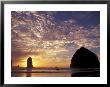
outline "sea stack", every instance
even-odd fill
[[[97,73],[96,71],[98,71],[96,69],[98,68],[99,70],[100,66],[100,63],[96,54],[87,49],[83,47],[82,47],[76,51],[71,60],[70,68],[73,69],[84,69],[88,70],[92,69],[93,72],[95,70],[95,72],[89,73],[85,72],[87,73],[82,72],[84,73],[79,72],[81,73],[73,74],[72,72],[72,76],[86,76],[84,75],[93,76],[99,76],[100,72]]]
[[[32,62],[32,58],[30,56],[27,60],[27,70],[30,71],[31,71],[33,67]]]

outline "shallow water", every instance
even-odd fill
[[[12,77],[70,77],[72,75],[69,73],[12,73]]]
[[[71,75],[71,71],[68,69],[54,70],[56,69],[37,69],[30,71],[30,72],[26,70],[14,70],[11,74],[12,77],[70,77]]]
[[[62,69],[58,70],[52,69],[35,69],[31,71],[28,71],[24,69],[25,70],[13,70],[11,74],[12,77],[71,77],[72,74],[74,77],[74,72],[76,74],[77,73],[81,73],[82,75],[82,72],[86,72],[86,74],[91,72],[92,74],[95,70],[95,72],[98,71],[100,73],[99,69],[92,70],[90,69],[76,70],[78,69],[69,70],[71,69]]]

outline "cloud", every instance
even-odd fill
[[[48,59],[51,59],[58,58],[63,60],[63,57],[66,61],[66,59],[70,59],[77,49],[83,46],[89,49],[94,52],[96,52],[97,49],[97,55],[99,55],[100,46],[100,26],[99,24],[90,26],[91,27],[86,27],[78,24],[78,20],[77,20],[73,17],[71,17],[66,20],[61,20],[59,25],[59,21],[58,24],[55,19],[55,15],[58,15],[58,12],[46,12],[28,11],[12,11],[11,16],[11,22],[12,24],[11,29],[12,37],[11,35],[12,49],[12,58],[16,58],[27,55],[33,55],[42,56],[43,59],[47,59],[49,61]],[[90,21],[90,18],[92,22],[91,16],[94,15],[89,12],[85,14],[88,15],[92,14],[91,15],[88,20]],[[80,11],[80,19],[85,17],[84,12],[82,16]],[[78,14],[78,12],[72,13],[73,14]],[[86,22],[88,22],[87,20]]]

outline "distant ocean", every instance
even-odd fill
[[[74,73],[80,73],[84,72],[88,73],[92,72],[91,73],[95,72],[99,72],[97,73],[100,74],[100,69],[82,69],[78,70],[80,69],[75,69],[71,70],[66,68],[67,69],[34,69],[31,71],[27,71],[26,69],[16,70],[12,70],[11,75],[13,77],[71,77],[71,74]]]
[[[14,70],[11,72],[11,76],[14,77],[71,77],[71,70],[69,69],[58,69],[60,70],[52,69],[33,69],[32,71],[28,71],[25,69],[21,69],[23,70]]]

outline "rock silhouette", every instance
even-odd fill
[[[99,76],[100,73],[101,72],[96,70],[100,68],[100,64],[97,56],[95,55],[97,54],[95,54],[89,50],[83,47],[81,47],[81,48],[77,50],[75,54],[73,56],[71,60],[70,68],[73,69],[77,69],[75,68],[82,69],[86,69],[86,72],[72,73],[72,76]],[[87,72],[88,71],[90,72]]]
[[[30,56],[27,60],[27,70],[30,71],[31,71],[33,67],[32,62],[32,58]]]

